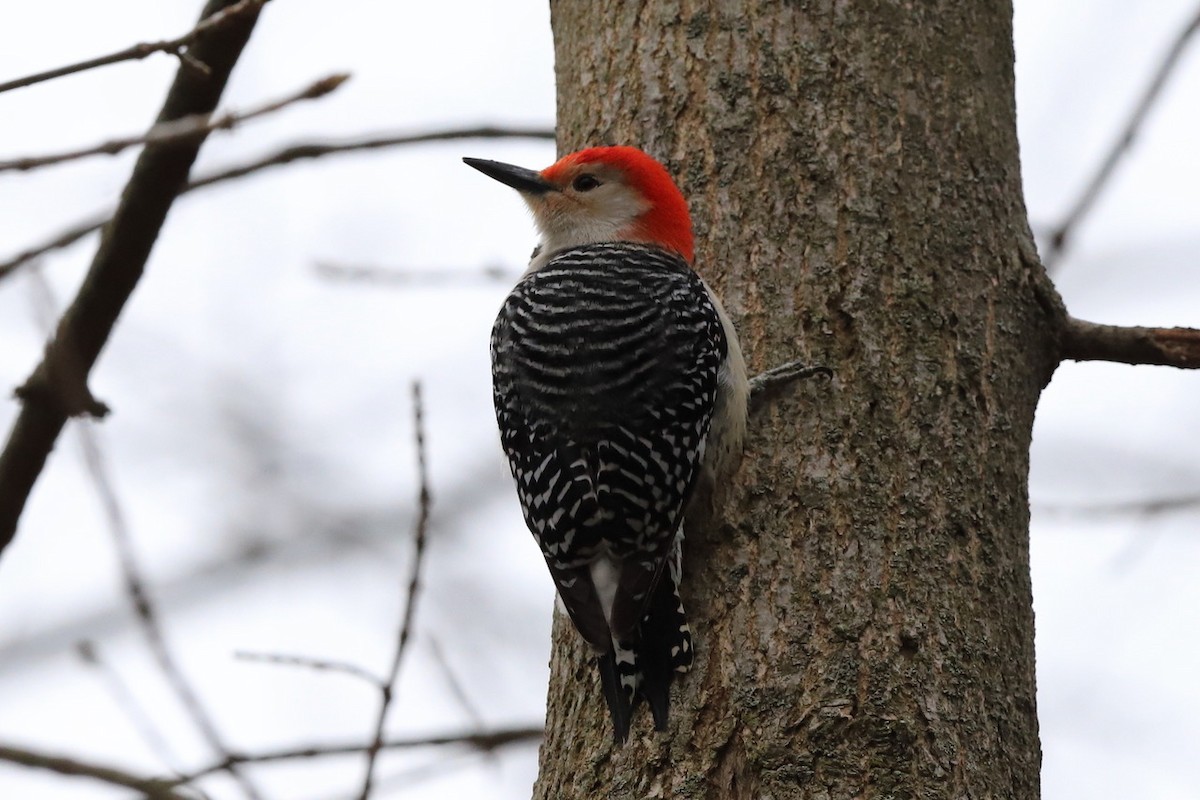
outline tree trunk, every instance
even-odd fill
[[[1011,6],[1007,1],[699,3],[558,0],[551,3],[557,62],[559,146],[565,152],[592,144],[635,143],[665,161],[688,197],[698,233],[697,267],[727,301],[754,372],[797,358],[831,367],[837,377],[800,384],[755,421],[741,470],[718,518],[686,539],[684,594],[697,644],[697,664],[673,691],[671,731],[656,735],[641,708],[628,746],[613,747],[595,672],[568,621],[556,619],[547,726],[535,798],[578,798],[1036,798],[1040,791],[1028,537],[1028,455],[1035,404],[1055,366],[1062,307],[1036,259],[1023,204],[1015,124]]]

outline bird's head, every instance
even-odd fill
[[[464,158],[465,163],[519,191],[532,212],[541,235],[543,251],[549,254],[566,248],[599,242],[630,241],[656,245],[677,253],[690,263],[695,258],[692,225],[684,197],[662,164],[639,149],[628,146],[606,146],[590,148],[569,154],[540,172],[489,160]]]

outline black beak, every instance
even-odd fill
[[[523,193],[539,195],[549,191],[554,191],[558,188],[543,179],[538,172],[524,168],[496,161],[464,157],[463,162],[492,178]]]

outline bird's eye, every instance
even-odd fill
[[[582,192],[587,192],[601,185],[599,180],[592,175],[588,174],[582,174],[575,178],[572,183],[572,187],[575,191]]]

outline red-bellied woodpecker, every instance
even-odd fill
[[[595,651],[616,742],[627,740],[632,708],[644,697],[659,731],[666,729],[672,673],[687,671],[693,659],[692,640],[679,596],[683,516],[699,479],[722,480],[737,461],[746,424],[747,381],[737,335],[719,301],[693,269],[693,231],[685,199],[661,163],[634,147],[595,147],[571,154],[541,172],[487,160],[464,159],[467,164],[519,191],[533,213],[541,238],[528,269],[502,306],[491,336],[495,406],[504,450],[511,467],[525,521],[540,546],[563,603],[576,628]]]

